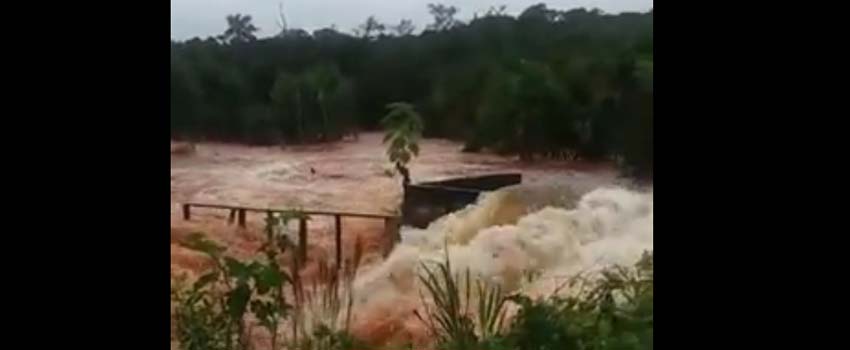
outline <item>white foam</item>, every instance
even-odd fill
[[[402,240],[385,262],[361,275],[355,283],[359,306],[375,302],[391,302],[394,297],[409,297],[417,292],[417,268],[423,263],[445,260],[447,251],[454,271],[461,272],[468,269],[473,276],[501,284],[505,290],[536,289],[542,287],[523,283],[523,275],[533,271],[544,281],[548,278],[557,278],[614,264],[629,265],[638,260],[643,252],[653,248],[653,204],[652,193],[635,192],[620,188],[600,188],[586,194],[576,203],[570,190],[562,187],[534,187],[519,186],[494,192],[484,196],[477,203],[457,212],[449,214],[433,223],[426,229],[403,228]]]

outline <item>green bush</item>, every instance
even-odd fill
[[[533,300],[529,297],[520,295],[511,297],[510,300],[519,306],[519,312],[513,319],[506,336],[509,343],[519,350],[575,349],[580,350],[629,349],[652,349],[653,319],[653,291],[652,256],[649,252],[632,268],[612,267],[602,272],[602,277],[593,281],[581,280],[573,283],[572,288],[589,288],[569,297],[554,296],[540,300]]]
[[[471,293],[471,285],[469,272],[462,276],[452,273],[449,261],[439,264],[434,268],[425,267],[421,280],[430,299],[422,297],[426,315],[416,314],[433,334],[440,349],[455,350],[499,350],[503,349],[522,350],[627,350],[652,349],[653,325],[653,262],[651,253],[646,253],[632,268],[616,266],[610,267],[601,272],[600,277],[589,279],[579,277],[570,281],[569,296],[554,295],[540,299],[534,299],[521,294],[504,296],[498,288],[479,283],[476,295]],[[502,325],[506,301],[515,304],[519,309],[508,325]]]
[[[385,129],[385,135],[382,142],[387,145],[387,154],[389,161],[395,165],[396,169],[403,177],[403,181],[405,185],[410,183],[410,176],[407,164],[415,157],[419,155],[419,147],[418,143],[423,131],[424,127],[420,114],[415,110],[412,104],[401,102],[387,104],[388,112],[382,120],[382,124]]]
[[[177,337],[183,349],[248,349],[248,336],[244,317],[255,291],[259,295],[267,294],[270,289],[282,284],[282,275],[276,274],[270,265],[263,265],[257,262],[247,265],[235,259],[222,255],[224,249],[199,234],[193,234],[184,242],[184,246],[206,254],[214,263],[214,269],[198,278],[189,289],[176,288],[172,293],[176,305],[175,313]],[[251,284],[252,279],[256,284]]]
[[[284,252],[296,247],[282,230],[288,220],[307,218],[299,213],[290,213],[279,216],[269,215],[266,226],[266,241],[261,248],[262,257],[247,263],[226,255],[224,248],[207,239],[201,234],[191,234],[182,244],[186,247],[205,254],[214,264],[214,268],[188,286],[184,278],[177,278],[172,284],[174,335],[181,350],[237,350],[252,349],[252,328],[248,320],[254,321],[271,335],[270,349],[335,350],[351,349],[357,343],[348,333],[353,298],[351,286],[362,255],[362,244],[358,241],[355,247],[355,261],[340,268],[323,266],[320,281],[309,290],[304,287],[298,275],[299,266],[294,254],[289,274],[278,263]],[[313,299],[320,301],[320,314],[328,317],[319,319],[309,326],[305,322],[305,313],[317,311],[309,308]],[[293,327],[288,335],[280,331],[281,326],[287,319]],[[341,314],[346,318],[344,323],[337,322]]]

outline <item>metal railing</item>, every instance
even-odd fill
[[[329,216],[334,217],[335,225],[335,255],[337,267],[342,267],[342,217],[352,217],[359,218],[380,219],[384,221],[384,233],[389,242],[385,247],[384,254],[388,254],[394,245],[399,240],[400,218],[394,215],[327,211],[264,208],[218,204],[198,203],[183,203],[182,208],[183,220],[191,220],[191,207],[202,208],[222,209],[230,211],[228,222],[232,224],[235,218],[240,227],[246,227],[246,218],[247,212],[256,212],[271,215],[275,213],[299,213],[307,217],[299,217],[298,243],[297,258],[302,263],[306,260],[307,238],[307,225],[308,217],[319,216]]]

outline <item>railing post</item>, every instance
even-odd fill
[[[335,217],[335,233],[336,253],[336,257],[337,269],[342,269],[342,242],[341,238],[342,228],[341,217],[338,213]]]
[[[271,225],[273,224],[277,225],[277,223],[274,219],[274,212],[270,210],[266,212],[265,226],[265,232],[268,238],[271,240],[273,239],[275,227]]]
[[[184,220],[190,220],[190,215],[191,217],[190,210],[190,204],[183,204],[182,206],[183,216]]]
[[[303,265],[306,260],[307,248],[307,222],[306,218],[302,217],[299,220],[299,225],[298,240],[299,238],[297,256],[299,262]]]
[[[237,210],[235,209],[231,209],[229,210],[228,223],[230,225],[234,223],[232,222],[234,222]]]
[[[238,209],[238,225],[243,228],[246,227],[246,210],[244,209]]]

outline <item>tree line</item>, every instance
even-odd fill
[[[395,24],[386,24],[371,16],[349,35],[332,27],[309,32],[283,27],[277,35],[258,39],[250,16],[228,15],[222,36],[171,43],[171,128],[174,139],[209,139],[257,144],[318,142],[337,140],[359,129],[377,129],[389,103],[407,102],[422,115],[425,137],[443,137],[464,141],[467,151],[488,150],[532,159],[536,157],[576,157],[589,160],[614,159],[635,175],[652,175],[653,12],[610,14],[588,9],[555,10],[541,4],[531,6],[516,16],[505,14],[504,7],[492,8],[467,22],[456,19],[458,8],[433,3],[427,7],[434,19],[417,35],[414,22],[404,19]]]

